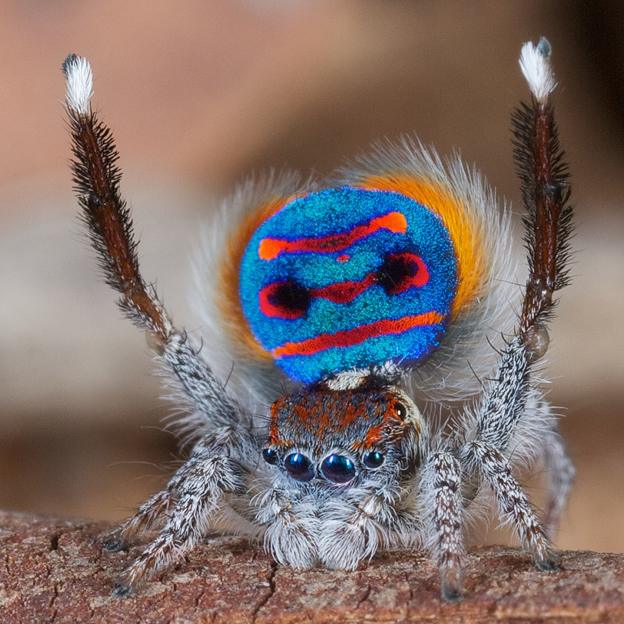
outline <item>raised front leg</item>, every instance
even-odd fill
[[[121,171],[118,165],[118,155],[112,133],[91,108],[92,84],[91,67],[86,59],[71,54],[63,64],[67,87],[66,102],[72,141],[74,187],[81,210],[81,218],[87,226],[90,243],[95,251],[105,280],[119,295],[118,305],[125,316],[146,333],[148,342],[169,374],[170,389],[176,396],[177,406],[185,405],[192,416],[179,418],[178,429],[194,438],[215,427],[245,422],[250,427],[252,420],[250,414],[228,395],[223,384],[214,374],[197,347],[192,345],[184,330],[176,328],[157,294],[154,286],[144,280],[139,268],[138,247],[130,211],[120,192]]]
[[[524,220],[529,272],[517,328],[501,354],[496,374],[484,384],[484,392],[476,411],[475,426],[468,434],[467,441],[481,443],[502,454],[510,455],[512,441],[520,429],[525,440],[539,448],[539,441],[551,425],[527,420],[527,403],[536,381],[533,374],[534,365],[547,353],[549,340],[547,326],[554,312],[556,293],[569,282],[568,266],[573,212],[569,203],[570,193],[568,169],[560,144],[550,96],[556,85],[550,62],[550,44],[542,38],[537,46],[530,43],[523,45],[520,64],[533,96],[530,104],[520,106],[513,115],[514,151],[526,212]],[[474,415],[469,409],[463,417],[469,422]],[[518,424],[521,419],[527,426],[522,429]]]

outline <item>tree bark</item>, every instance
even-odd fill
[[[587,552],[560,552],[561,569],[550,574],[536,571],[524,553],[512,548],[491,547],[475,550],[468,555],[465,573],[465,598],[456,605],[440,601],[437,569],[423,553],[384,553],[355,573],[317,569],[301,572],[275,565],[265,554],[238,538],[213,537],[189,555],[186,562],[127,598],[112,597],[110,592],[117,577],[138,551],[111,553],[102,550],[102,540],[110,527],[100,524],[42,518],[12,513],[0,513],[0,539],[3,564],[0,568],[0,622],[7,623],[55,622],[60,623],[102,622],[189,623],[222,622],[230,624],[244,623],[425,622],[477,623],[486,622],[566,622],[624,622],[624,555]]]

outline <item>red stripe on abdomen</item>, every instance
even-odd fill
[[[350,302],[353,300],[377,282],[377,277],[376,273],[371,273],[362,280],[358,281],[346,281],[333,284],[320,288],[311,289],[310,293],[312,297],[325,299],[335,303],[342,304]]]
[[[319,336],[298,342],[288,342],[272,350],[272,355],[277,358],[300,355],[312,355],[318,352],[334,347],[348,347],[362,342],[369,338],[392,334],[399,334],[419,326],[427,326],[441,323],[444,318],[439,312],[431,311],[422,314],[407,316],[397,319],[385,319],[347,330],[338,331],[330,334],[320,334]]]
[[[415,287],[419,288],[425,286],[429,280],[429,271],[423,260],[415,254],[407,252],[389,255],[380,270],[368,274],[362,279],[357,281],[351,280],[330,284],[322,287],[307,289],[296,282],[287,280],[269,284],[261,289],[259,296],[259,307],[265,316],[292,320],[304,317],[312,299],[321,298],[337,304],[345,304],[351,302],[373,285],[380,284],[386,291],[388,295],[396,295]]]
[[[263,260],[270,261],[285,253],[311,252],[322,253],[331,253],[345,250],[356,242],[380,230],[384,229],[394,233],[406,233],[407,227],[407,221],[404,215],[398,212],[391,212],[385,215],[371,219],[368,223],[356,226],[351,230],[337,234],[331,234],[326,236],[303,238],[292,240],[269,238],[262,239],[259,246],[259,257]]]

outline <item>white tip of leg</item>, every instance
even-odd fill
[[[78,56],[74,54],[70,54],[65,60],[62,65],[62,70],[66,79],[66,102],[70,109],[80,114],[87,114],[89,111],[89,106],[90,100],[93,94],[93,78],[90,64],[86,58]]]
[[[557,85],[550,62],[551,48],[550,44],[546,38],[542,37],[536,46],[531,42],[525,43],[522,47],[519,62],[521,70],[528,84],[530,90],[537,100],[541,103],[545,103],[549,96],[555,89]]]

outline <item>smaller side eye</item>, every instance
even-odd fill
[[[364,454],[363,458],[363,462],[366,467],[373,469],[379,468],[383,464],[385,459],[384,454],[379,451],[371,451]]]
[[[396,414],[401,420],[405,420],[406,416],[407,418],[408,412],[407,407],[402,403],[398,401],[397,400],[394,407]]]
[[[269,464],[273,465],[277,464],[278,460],[278,454],[274,449],[270,448],[266,448],[262,450],[262,456],[265,462]]]

